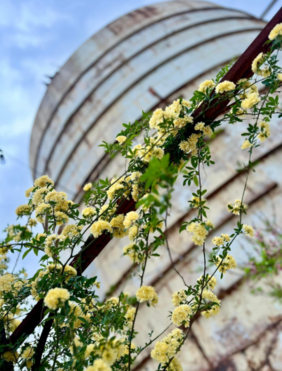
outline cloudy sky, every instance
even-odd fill
[[[9,224],[15,223],[16,217],[14,211],[17,206],[26,202],[24,191],[32,185],[32,181],[28,155],[30,134],[35,115],[41,100],[46,90],[45,83],[49,81],[48,77],[53,75],[85,40],[107,24],[126,13],[143,6],[158,2],[157,0],[52,0],[45,1],[39,0],[1,0],[0,7],[0,126],[0,148],[4,153],[6,162],[0,166],[0,233]],[[213,2],[227,7],[240,9],[259,17],[272,0],[219,0]],[[268,13],[266,20],[270,19],[282,4],[282,0],[278,0],[272,10]]]

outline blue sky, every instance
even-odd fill
[[[6,163],[0,166],[0,233],[8,225],[16,222],[15,210],[17,206],[26,202],[24,191],[32,185],[31,172],[29,166],[29,139],[34,118],[41,100],[46,90],[45,82],[49,81],[47,76],[52,76],[84,41],[107,24],[126,13],[140,7],[161,1],[141,0],[67,0],[1,0],[0,9],[0,141],[0,147],[4,152]],[[221,5],[246,11],[259,17],[271,0],[219,0],[213,2]],[[270,19],[282,4],[282,0],[279,0],[265,19]],[[27,268],[31,269],[32,261],[27,261]]]

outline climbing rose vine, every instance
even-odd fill
[[[85,208],[80,212],[77,205],[67,197],[66,193],[56,191],[52,180],[46,174],[35,180],[34,185],[25,192],[27,203],[16,208],[16,213],[21,223],[6,227],[6,237],[0,247],[1,260],[0,265],[1,274],[0,283],[1,366],[8,369],[12,364],[16,370],[51,370],[100,371],[131,370],[138,362],[138,356],[153,343],[151,356],[156,362],[157,370],[182,371],[183,367],[177,357],[188,336],[196,316],[200,314],[208,319],[218,314],[223,304],[213,291],[217,283],[215,274],[218,270],[222,279],[227,271],[235,268],[237,264],[232,254],[232,243],[241,235],[254,236],[253,227],[243,223],[243,215],[247,213],[248,207],[243,201],[252,163],[252,155],[256,148],[270,136],[270,122],[273,115],[282,116],[278,106],[278,96],[274,94],[281,84],[282,72],[278,64],[278,54],[281,48],[282,36],[282,24],[278,24],[269,35],[270,52],[260,53],[252,63],[253,77],[249,79],[242,79],[235,83],[221,80],[231,65],[226,67],[213,79],[202,82],[189,101],[180,98],[164,109],[158,109],[152,114],[143,114],[143,119],[133,124],[125,124],[114,144],[103,143],[106,152],[112,156],[120,153],[127,159],[127,170],[114,179],[85,184]],[[171,325],[153,338],[150,333],[146,343],[137,346],[134,341],[137,334],[136,321],[141,305],[147,305],[153,311],[159,300],[158,293],[154,287],[143,285],[148,259],[158,258],[158,248],[164,244],[170,253],[166,230],[175,182],[179,176],[183,176],[183,187],[189,187],[193,182],[197,188],[189,202],[190,207],[196,210],[197,214],[195,218],[183,222],[179,230],[203,252],[202,274],[193,285],[188,285],[175,267],[184,284],[172,296]],[[242,142],[237,144],[245,151],[247,160],[245,183],[241,194],[235,196],[227,206],[228,211],[238,217],[237,226],[228,234],[220,234],[212,239],[212,253],[208,255],[205,240],[214,226],[208,215],[209,210],[201,177],[202,167],[214,165],[209,145],[222,123],[236,124],[243,121],[245,116],[248,120]],[[90,233],[96,240],[103,234],[120,239],[127,235],[131,243],[123,248],[123,259],[130,259],[133,267],[137,267],[140,277],[140,288],[131,296],[121,291],[115,296],[102,301],[99,295],[100,282],[98,277],[87,278],[80,274],[81,256],[81,247],[87,248],[87,238]],[[30,336],[20,339],[14,345],[10,341],[10,337],[33,306],[41,300],[43,320]],[[16,271],[8,265],[8,253],[18,254],[24,258],[31,253],[38,256],[39,268],[34,276],[28,277],[25,270]],[[210,121],[204,119],[204,113],[214,105],[229,100],[228,110],[217,119]],[[124,215],[116,212],[125,199],[133,199],[137,208]],[[200,120],[196,113],[200,104],[202,108]],[[50,328],[44,340],[44,335],[49,323]],[[38,232],[38,225],[43,229]]]

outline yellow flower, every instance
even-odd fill
[[[212,243],[217,246],[223,245],[224,243],[224,239],[221,237],[215,237],[212,239]]]
[[[43,214],[47,214],[50,213],[51,209],[51,206],[48,204],[42,203],[35,209],[35,213],[36,219],[39,223],[43,223],[44,222],[44,218]]]
[[[116,137],[116,140],[121,144],[122,144],[126,141],[127,137],[125,136],[120,136]]]
[[[114,232],[113,231],[111,226],[109,222],[102,220],[96,221],[98,222],[93,223],[90,229],[91,232],[95,238],[98,238],[103,232],[107,230],[110,233]]]
[[[64,303],[66,301],[70,298],[70,294],[67,289],[59,288],[53,288],[55,289],[50,289],[44,299],[44,302],[47,307],[54,310],[57,309],[60,303]]]
[[[92,187],[92,183],[87,183],[83,188],[84,191],[87,191],[91,189]]]
[[[243,227],[244,230],[248,236],[253,237],[254,237],[254,230],[251,226],[244,224]]]
[[[21,355],[22,358],[27,359],[31,359],[33,356],[35,352],[34,353],[34,349],[29,346],[23,351],[23,353]]]
[[[86,357],[84,358],[88,358],[91,354],[92,353],[94,352],[95,348],[95,344],[90,344],[88,345],[87,345],[84,356]]]
[[[2,358],[6,360],[7,362],[11,362],[15,363],[16,362],[18,358],[18,354],[17,352],[7,351],[8,352],[4,352],[4,355],[3,353]]]
[[[129,327],[131,327],[135,316],[136,310],[136,308],[132,307],[130,307],[127,311],[125,315],[125,320],[126,318]]]
[[[139,216],[137,212],[132,211],[132,212],[127,213],[123,222],[125,228],[130,228],[133,223],[137,220]]]
[[[242,109],[246,110],[252,108],[255,104],[259,103],[261,99],[258,93],[254,92],[254,93],[249,94],[247,98],[242,101],[241,104]]]
[[[175,357],[174,357],[170,363],[167,370],[170,371],[183,371],[183,368],[179,360]]]
[[[52,190],[52,191],[48,193],[45,197],[45,202],[54,202],[58,203],[63,200],[66,200],[67,196],[68,195],[64,192],[57,192],[56,190]]]
[[[224,240],[225,242],[229,242],[230,240],[230,236],[227,234],[221,234],[221,236]]]
[[[46,195],[48,191],[46,187],[39,189],[33,194],[32,201],[34,205],[38,205],[42,203],[44,203],[44,201],[45,195]]]
[[[32,227],[37,225],[37,221],[35,219],[31,218],[30,218],[28,222],[28,225]]]
[[[138,227],[136,226],[134,226],[130,228],[129,231],[129,237],[130,241],[133,241],[138,233]]]
[[[96,211],[94,207],[89,207],[85,208],[82,212],[82,216],[85,218],[87,218],[91,217],[96,214]]]
[[[51,184],[52,187],[54,184],[54,182],[46,175],[44,175],[39,178],[35,180],[34,184],[36,187],[40,187],[41,188],[45,187],[49,184]]]
[[[35,187],[31,186],[33,187],[31,187],[25,191],[25,195],[28,199],[30,195],[33,191]]]
[[[281,81],[282,81],[282,73],[278,73],[277,76],[278,80]]]
[[[79,236],[80,233],[83,228],[83,226],[79,226],[71,224],[65,226],[62,232],[62,235],[72,238],[73,237]]]
[[[187,298],[187,295],[185,294],[185,290],[183,289],[179,291],[173,293],[172,298],[172,302],[175,307],[179,306],[182,303],[180,302],[184,302]]]
[[[131,243],[123,248],[123,253],[129,257],[132,261],[134,263],[140,263],[144,260],[144,256],[143,256],[134,249],[135,244],[133,243]]]
[[[270,71],[268,67],[261,68],[263,67],[261,65],[263,64],[266,57],[266,55],[261,52],[253,61],[251,67],[253,72],[260,76],[267,77],[270,75]]]
[[[203,129],[205,125],[205,123],[204,122],[200,122],[196,124],[195,129],[195,130],[199,131],[197,130],[203,130]]]
[[[155,129],[158,128],[158,125],[163,122],[164,117],[166,116],[164,111],[163,110],[159,108],[160,109],[155,110],[149,122],[149,125],[151,129]]]
[[[189,327],[190,316],[192,313],[192,308],[188,305],[186,303],[175,308],[172,315],[172,320],[173,324],[177,326],[181,326],[183,323],[185,327]]]
[[[227,270],[236,268],[237,264],[235,258],[229,254],[228,253],[225,259],[221,259],[221,258],[217,256],[216,258],[216,262],[215,263],[218,268],[219,266],[218,270],[222,273],[226,273]]]
[[[211,309],[204,311],[202,313],[206,318],[210,318],[210,317],[215,315],[219,313],[220,309],[220,301],[216,296],[215,294],[210,291],[205,289],[202,294],[202,298],[214,303],[217,303],[212,305]]]
[[[206,287],[212,290],[214,289],[217,283],[217,281],[215,277],[213,275],[212,277],[208,274],[207,273],[205,283],[207,283]],[[201,285],[202,285],[203,281],[203,276],[202,276],[196,281]]]
[[[84,370],[87,371],[111,371],[112,369],[104,360],[100,359],[96,359],[94,362],[93,366],[89,366]]]
[[[246,149],[252,146],[252,144],[248,141],[250,140],[245,140],[242,145],[241,148],[242,149]]]
[[[205,224],[196,223],[192,222],[194,223],[190,223],[187,228],[187,231],[193,233],[192,240],[195,244],[199,246],[203,245],[204,242],[208,233],[207,229],[205,228]]]
[[[213,132],[210,126],[205,126],[202,131],[205,136],[211,137],[213,133]]]
[[[69,218],[66,213],[60,211],[56,211],[54,214],[55,216],[56,224],[59,225],[66,224],[68,222]]]
[[[282,35],[282,23],[280,23],[276,25],[271,31],[269,35],[269,40],[274,40],[278,35]]]
[[[198,91],[203,92],[205,93],[207,88],[212,88],[216,85],[215,84],[212,80],[205,80],[205,81],[201,83],[198,89]]]
[[[216,86],[216,93],[222,93],[234,90],[236,87],[236,85],[234,83],[227,80],[225,81],[224,81],[220,83]]]
[[[155,345],[155,347],[151,352],[151,357],[161,363],[166,363],[169,361],[169,357],[167,353],[169,352],[169,345],[162,341],[157,341]]]
[[[153,287],[149,286],[142,286],[137,290],[136,295],[137,300],[142,303],[147,301],[148,302],[154,306],[158,303],[158,296]]]
[[[16,211],[16,215],[21,216],[25,215],[29,215],[31,212],[31,206],[27,204],[23,205],[22,205],[18,207],[17,207]]]

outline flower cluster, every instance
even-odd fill
[[[154,288],[150,286],[142,286],[137,290],[136,295],[137,300],[141,303],[143,302],[147,302],[150,304],[154,306],[158,303],[158,296]]]
[[[174,325],[179,326],[183,325],[186,327],[188,327],[189,326],[190,318],[193,312],[191,307],[189,305],[185,304],[181,304],[175,308],[172,315],[172,321]]]
[[[179,329],[175,329],[169,334],[160,341],[157,341],[154,348],[151,352],[151,357],[159,362],[163,365],[167,363],[173,358],[171,367],[171,371],[182,371],[182,367],[180,363],[177,358],[174,358],[179,346],[183,340],[184,336],[183,332]]]
[[[203,245],[208,234],[209,228],[213,228],[213,227],[212,223],[208,220],[205,222],[194,222],[190,223],[187,227],[187,231],[191,233],[192,233],[192,240],[195,244],[196,245],[200,246]]]
[[[205,289],[204,291],[203,289],[202,297],[204,300],[205,304],[208,303],[208,305],[210,308],[203,311],[202,310],[202,315],[206,317],[207,318],[209,318],[218,314],[220,310],[220,301],[217,297],[212,291]]]
[[[62,304],[70,298],[70,294],[68,291],[68,290],[61,288],[55,288],[49,290],[45,298],[44,297],[44,302],[48,308],[53,310],[57,309],[60,304]]]
[[[244,205],[240,199],[236,199],[234,203],[235,204],[229,203],[227,206],[228,211],[232,212],[235,215],[240,215],[242,213],[246,213],[247,207],[245,204]]]
[[[215,263],[218,268],[219,272],[224,273],[226,273],[227,270],[233,269],[237,267],[237,264],[235,258],[229,254],[226,254],[228,255],[224,258],[221,258],[218,256],[215,257]]]

